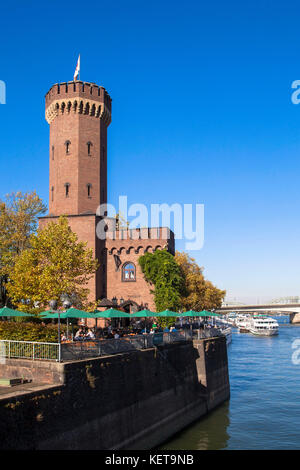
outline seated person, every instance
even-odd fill
[[[86,339],[90,339],[91,340],[95,339],[95,335],[91,329],[88,329],[88,331],[86,335],[85,336]]]
[[[84,336],[84,334],[82,328],[80,328],[76,333],[74,338],[75,342],[77,340],[82,340]]]

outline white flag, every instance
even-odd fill
[[[74,76],[74,81],[76,81],[78,76],[80,72],[80,53],[79,55],[75,71]]]

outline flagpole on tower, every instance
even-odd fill
[[[76,80],[77,82],[78,76],[80,80],[80,54],[79,54],[77,63],[73,79],[75,82]]]

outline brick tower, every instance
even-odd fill
[[[111,98],[104,88],[92,83],[78,81],[53,85],[46,95],[46,119],[50,126],[49,216],[95,213],[99,204],[107,202],[107,128],[111,121]]]
[[[97,209],[100,204],[107,203],[107,128],[111,121],[111,98],[104,88],[92,83],[73,81],[53,85],[46,95],[46,119],[50,126],[49,167],[49,214],[39,219],[40,228],[62,215],[67,216],[71,230],[77,234],[79,240],[86,242],[99,262],[100,267],[87,286],[90,291],[90,301],[112,299],[116,297],[123,300],[124,307],[137,309],[143,306],[155,309],[151,287],[145,280],[137,259],[147,251],[153,252],[158,249],[166,249],[173,254],[175,249],[173,232],[166,228],[152,228],[124,230],[117,228],[115,219],[105,218],[107,237],[103,240],[97,237],[96,227],[103,217],[97,216]]]

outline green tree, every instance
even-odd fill
[[[8,301],[6,286],[8,281],[8,273],[14,264],[16,259],[24,250],[30,246],[30,237],[36,231],[38,222],[38,217],[46,212],[47,208],[34,190],[33,192],[21,193],[23,192],[12,193],[6,196],[5,200],[0,200],[0,305],[6,304]]]
[[[65,217],[60,217],[57,223],[52,222],[42,229],[38,229],[37,234],[33,234],[30,238],[30,248],[26,249],[19,255],[9,273],[10,280],[7,287],[10,296],[19,309],[32,312],[37,303],[40,310],[48,306],[49,300],[57,300],[61,306],[61,296],[65,294],[76,297],[81,303],[83,307],[87,307],[89,290],[86,285],[98,267],[98,262],[94,259],[92,250],[87,248],[87,243],[79,242],[77,235],[72,232]]]
[[[226,293],[226,290],[220,290],[204,277],[203,272],[203,268],[199,267],[195,260],[186,253],[177,251],[175,255],[175,260],[179,265],[185,280],[185,294],[183,295],[181,300],[182,308],[186,310],[193,310],[198,311],[215,309],[221,306]]]
[[[157,311],[162,311],[166,309],[177,311],[180,307],[181,303],[181,298],[184,291],[184,278],[180,268],[171,254],[165,250],[158,250],[153,253],[147,253],[139,258],[139,263],[146,279],[155,288],[150,291],[154,294],[154,299]],[[159,318],[159,323],[162,325],[166,325],[174,323],[175,319],[165,318]]]

